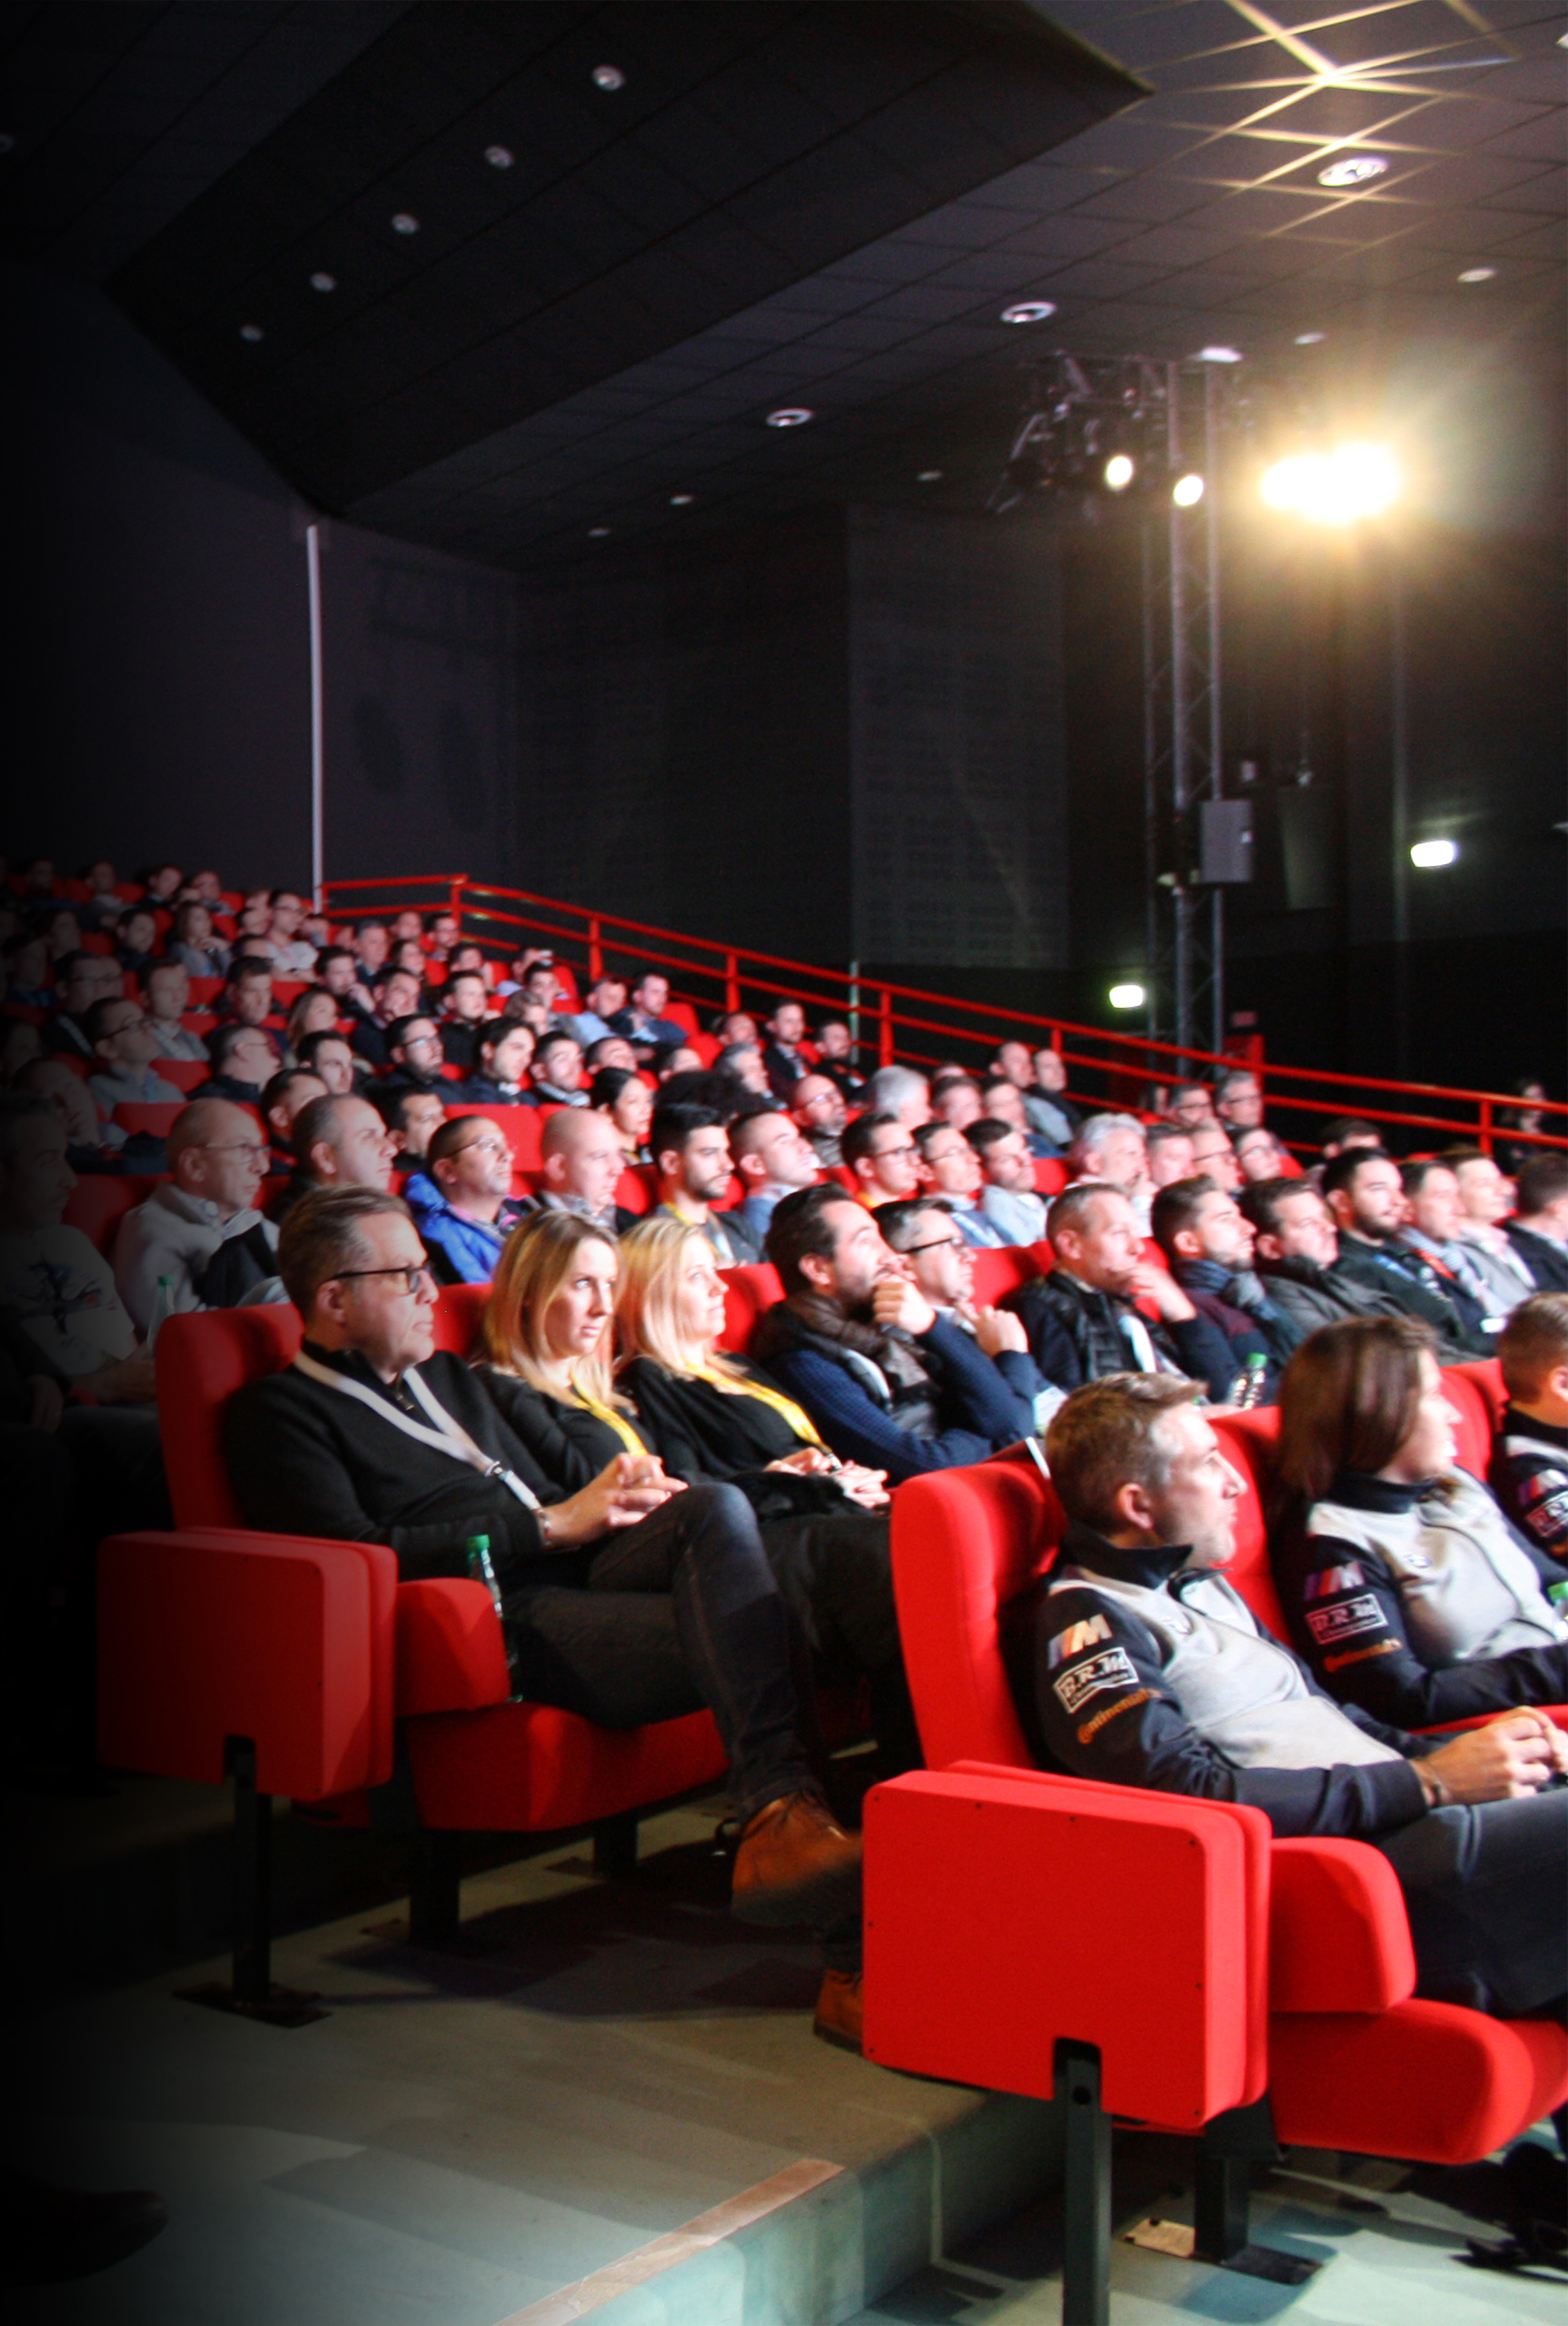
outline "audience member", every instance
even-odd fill
[[[1495,1300],[1490,1282],[1460,1237],[1464,1217],[1456,1174],[1445,1161],[1428,1159],[1404,1163],[1400,1175],[1409,1213],[1400,1240],[1425,1258],[1444,1281],[1444,1288],[1463,1318],[1474,1344],[1495,1336],[1523,1292],[1515,1291]]]
[[[615,1203],[615,1191],[627,1162],[619,1130],[607,1116],[596,1110],[558,1108],[546,1118],[541,1133],[541,1186],[539,1208],[563,1212],[589,1222],[599,1233],[614,1238],[630,1228],[635,1216]]]
[[[382,1071],[390,1066],[389,1029],[421,1014],[422,993],[421,979],[406,971],[392,968],[376,986],[372,1011],[355,1020],[350,1038],[351,1047],[373,1070]]]
[[[5,1002],[9,1004],[47,1012],[57,1001],[53,965],[43,939],[35,933],[19,933],[7,938],[4,948],[6,969]]]
[[[75,912],[70,906],[62,906],[49,912],[39,925],[46,950],[52,961],[58,965],[68,956],[83,949],[81,923]]]
[[[1213,1178],[1218,1186],[1232,1195],[1238,1193],[1245,1181],[1230,1134],[1216,1122],[1199,1124],[1190,1134],[1194,1173]]]
[[[1051,1273],[1024,1284],[1004,1302],[1023,1318],[1034,1360],[1046,1379],[1067,1391],[1094,1378],[1130,1370],[1192,1378],[1219,1403],[1227,1397],[1236,1369],[1230,1344],[1165,1268],[1144,1258],[1141,1226],[1124,1189],[1110,1184],[1081,1181],[1053,1199],[1047,1229],[1056,1260]],[[1138,1302],[1150,1303],[1158,1313],[1152,1319],[1141,1312]]]
[[[433,1290],[414,1223],[402,1202],[367,1193],[316,1198],[291,1217],[280,1251],[284,1281],[306,1324],[301,1360],[237,1393],[225,1414],[225,1453],[245,1522],[272,1531],[389,1544],[405,1577],[466,1574],[469,1543],[481,1531],[489,1537],[519,1693],[621,1729],[710,1705],[723,1736],[742,1837],[732,1876],[731,1904],[744,1919],[832,1922],[858,1909],[858,1846],[829,1818],[799,1732],[788,1615],[743,1495],[726,1485],[672,1491],[655,1457],[621,1455],[584,1491],[565,1496],[502,1419],[480,1374],[432,1345]],[[471,1444],[487,1460],[481,1473],[463,1448]]]
[[[277,1057],[264,1029],[233,1021],[218,1025],[207,1039],[209,1077],[192,1096],[222,1098],[259,1108],[263,1088],[278,1069]]]
[[[600,1038],[590,1045],[583,1052],[583,1067],[590,1079],[602,1069],[612,1069],[631,1073],[640,1073],[632,1046],[624,1037],[611,1034]]]
[[[293,1132],[294,1171],[276,1214],[282,1218],[306,1195],[321,1189],[359,1188],[383,1192],[389,1188],[397,1143],[376,1108],[363,1098],[330,1096],[310,1102],[294,1120]]]
[[[861,1104],[867,1079],[858,1070],[856,1048],[848,1021],[830,1017],[819,1023],[812,1041],[818,1056],[813,1071],[834,1082],[847,1101]]]
[[[88,1174],[131,1169],[155,1172],[163,1168],[163,1143],[140,1133],[133,1141],[119,1126],[100,1117],[86,1084],[61,1055],[36,1058],[15,1073],[13,1088],[45,1100],[66,1132],[68,1162],[74,1172]]]
[[[848,1120],[848,1106],[842,1092],[833,1079],[819,1071],[807,1074],[795,1086],[790,1111],[798,1127],[801,1129],[821,1168],[836,1168],[843,1163],[840,1140]]]
[[[964,1134],[980,1162],[985,1183],[980,1201],[985,1216],[998,1233],[1004,1245],[1027,1246],[1040,1242],[1046,1235],[1047,1204],[1035,1188],[1034,1166],[1022,1128],[994,1118],[981,1118]]]
[[[1542,1134],[1547,1128],[1542,1110],[1548,1096],[1544,1084],[1534,1077],[1525,1077],[1513,1083],[1514,1093],[1527,1104],[1506,1111],[1500,1117],[1500,1128],[1528,1134]],[[1523,1165],[1543,1150],[1524,1139],[1505,1141],[1499,1148],[1499,1158],[1504,1170],[1516,1178]]]
[[[893,1114],[868,1110],[849,1124],[839,1140],[843,1163],[855,1179],[857,1199],[869,1208],[914,1195],[920,1183],[921,1168],[918,1151],[910,1131]]]
[[[1320,1153],[1324,1161],[1327,1162],[1349,1148],[1360,1147],[1382,1149],[1382,1133],[1376,1126],[1362,1118],[1341,1117],[1330,1119],[1324,1125],[1320,1140]]]
[[[1075,1132],[1068,1157],[1068,1167],[1074,1181],[1092,1181],[1118,1188],[1133,1205],[1141,1228],[1146,1229],[1152,1191],[1143,1126],[1128,1114],[1101,1113],[1085,1118]]]
[[[432,1138],[447,1119],[445,1106],[437,1093],[409,1088],[400,1092],[386,1112],[386,1118],[399,1148],[392,1165],[394,1173],[414,1171],[424,1166]]]
[[[1083,1119],[1080,1109],[1066,1097],[1067,1066],[1058,1049],[1047,1046],[1033,1052],[1034,1087],[1025,1088],[1025,1109],[1033,1128],[1048,1140],[1053,1154],[1067,1153]]]
[[[163,1294],[166,1310],[181,1313],[284,1299],[276,1267],[277,1230],[255,1206],[267,1167],[267,1146],[249,1113],[222,1099],[203,1099],[184,1107],[168,1134],[166,1148],[169,1178],[123,1218],[115,1240],[113,1268],[119,1295],[140,1333],[149,1334]]]
[[[1152,1188],[1156,1194],[1161,1188],[1195,1175],[1192,1131],[1172,1122],[1156,1122],[1144,1127],[1147,1173]]]
[[[385,923],[373,919],[364,919],[356,924],[352,939],[352,949],[359,966],[362,1004],[369,1005],[372,1002],[374,990],[390,956],[391,940]]]
[[[273,1007],[273,975],[270,964],[253,956],[242,955],[232,963],[223,1002],[225,1021],[259,1029],[273,1054],[273,1068],[284,1063],[282,1040],[273,1029],[276,1023]]]
[[[936,1119],[918,1127],[913,1135],[924,1178],[933,1192],[946,1199],[952,1218],[968,1242],[980,1248],[999,1248],[1008,1240],[998,1225],[985,1212],[978,1199],[984,1175],[979,1157],[964,1132],[945,1120]]]
[[[490,1006],[490,993],[482,974],[475,969],[452,969],[443,989],[440,1037],[445,1062],[458,1066],[465,1078],[471,1076],[479,1063],[479,1039]]]
[[[154,913],[144,906],[126,908],[114,926],[114,957],[128,975],[139,979],[158,951],[158,926]],[[73,925],[76,926],[76,916],[71,915]]]
[[[1394,1297],[1404,1312],[1429,1325],[1438,1336],[1445,1359],[1484,1352],[1487,1345],[1469,1326],[1444,1277],[1418,1252],[1400,1240],[1408,1212],[1397,1165],[1381,1150],[1352,1143],[1325,1166],[1320,1185],[1340,1238],[1335,1277],[1379,1288]]]
[[[1255,1074],[1249,1069],[1237,1068],[1220,1075],[1215,1086],[1213,1109],[1219,1121],[1239,1140],[1239,1134],[1264,1127],[1264,1105],[1262,1087]]]
[[[497,1126],[483,1115],[460,1117],[439,1126],[430,1142],[424,1168],[414,1173],[404,1188],[404,1198],[425,1245],[432,1272],[439,1283],[486,1283],[493,1277],[503,1245],[523,1211],[510,1197],[513,1167],[511,1147]]]
[[[551,1104],[586,1108],[589,1102],[587,1091],[581,1087],[582,1059],[580,1046],[571,1034],[551,1031],[538,1045],[531,1080],[537,1099]]]
[[[79,951],[55,963],[55,1007],[43,1028],[44,1048],[51,1053],[65,1053],[85,1059],[94,1057],[93,1046],[84,1026],[86,1013],[97,1000],[121,996],[124,979],[118,964],[109,958]]]
[[[1568,1624],[1543,1595],[1548,1585],[1568,1587],[1568,1568],[1511,1530],[1487,1488],[1455,1465],[1454,1422],[1427,1328],[1410,1318],[1352,1320],[1318,1330],[1294,1355],[1280,1387],[1280,1437],[1275,1468],[1279,1522],[1270,1537],[1273,1566],[1294,1645],[1325,1693],[1392,1726],[1425,1728],[1524,1705],[1568,1702]]]
[[[284,1048],[290,1058],[298,1060],[301,1044],[313,1033],[337,1033],[341,1011],[336,998],[319,986],[310,986],[298,995],[289,1009],[284,1029]]]
[[[415,1091],[438,1097],[444,1103],[463,1101],[467,1094],[463,1084],[444,1076],[442,1035],[435,1019],[417,1013],[388,1024],[383,1036],[389,1063],[387,1072],[367,1088],[367,1093],[385,1112],[403,1092]]]
[[[207,1060],[207,1047],[200,1036],[182,1021],[189,1006],[190,979],[187,969],[179,961],[165,959],[153,963],[143,980],[148,1028],[156,1045],[156,1056],[194,1062]]]
[[[748,1012],[739,1009],[721,1013],[713,1020],[711,1029],[721,1048],[737,1043],[748,1043],[760,1048],[760,1032],[756,1019]]]
[[[647,1141],[652,1118],[653,1095],[636,1071],[620,1066],[604,1066],[594,1072],[588,1092],[590,1108],[609,1117],[620,1135],[626,1168],[634,1168],[650,1161]]]
[[[0,1018],[0,1086],[11,1087],[24,1068],[41,1057],[42,1050],[40,1035],[36,1026],[25,1019],[5,1016]]]
[[[409,932],[421,939],[429,959],[435,964],[446,966],[450,976],[454,952],[461,941],[460,919],[449,909],[442,909],[429,915],[419,927]]]
[[[1153,1234],[1178,1286],[1228,1341],[1239,1386],[1245,1386],[1248,1403],[1273,1403],[1281,1367],[1302,1337],[1275,1305],[1253,1267],[1255,1231],[1231,1195],[1208,1177],[1196,1176],[1158,1191],[1152,1206]]]
[[[1195,1131],[1201,1126],[1215,1123],[1216,1117],[1212,1093],[1206,1083],[1196,1080],[1176,1081],[1170,1087],[1163,1111],[1166,1119],[1189,1131]]]
[[[961,1072],[938,1073],[931,1084],[930,1101],[932,1119],[963,1132],[981,1118],[983,1110],[979,1086],[968,1074]]]
[[[764,1314],[750,1353],[806,1410],[826,1443],[840,1457],[885,1473],[891,1482],[986,1458],[1020,1435],[1019,1402],[995,1366],[954,1323],[941,1321],[904,1263],[888,1249],[872,1216],[835,1185],[799,1189],[780,1202],[769,1225],[766,1254],[779,1270],[786,1297]]]
[[[669,1000],[669,980],[661,972],[646,969],[632,985],[628,1006],[610,1019],[609,1030],[620,1033],[631,1041],[640,1063],[657,1062],[660,1052],[685,1043],[687,1030],[682,1025],[664,1015]]]
[[[1265,1633],[1220,1572],[1235,1553],[1235,1506],[1245,1486],[1183,1384],[1126,1376],[1093,1384],[1067,1400],[1047,1433],[1047,1461],[1070,1526],[1055,1567],[1008,1611],[1020,1710],[1051,1764],[1085,1777],[1239,1802],[1263,1810],[1276,1835],[1335,1834],[1369,1842],[1390,1860],[1406,1894],[1420,1994],[1472,2001],[1510,2016],[1549,2008],[1563,1993],[1568,1791],[1537,1792],[1568,1756],[1549,1724],[1532,1711],[1444,1742],[1388,1730],[1322,1695],[1297,1659]],[[1494,1822],[1486,1804],[1507,1799],[1507,1811]]]
[[[537,1107],[539,1100],[528,1079],[536,1041],[531,1029],[501,1019],[489,1019],[477,1030],[478,1066],[467,1083],[470,1100],[488,1105],[522,1105]]]
[[[308,1035],[300,1045],[300,1066],[316,1075],[324,1084],[329,1095],[339,1097],[353,1095],[357,1087],[355,1056],[348,1039],[340,1033]]]
[[[276,971],[284,979],[309,979],[315,973],[316,948],[300,933],[306,910],[305,900],[291,890],[280,890],[271,892],[268,934]]]
[[[1255,1184],[1295,1174],[1287,1151],[1271,1131],[1262,1126],[1238,1130],[1232,1138],[1235,1157],[1244,1184]]]
[[[584,1051],[593,1043],[616,1030],[615,1022],[626,1009],[628,996],[627,980],[611,973],[602,973],[588,989],[584,1007],[569,1022]]]
[[[67,1161],[65,1127],[45,1097],[28,1092],[0,1092],[0,1308],[15,1319],[57,1375],[101,1406],[135,1407],[144,1414],[154,1460],[157,1444],[153,1364],[120,1297],[110,1265],[81,1230],[63,1224],[64,1210],[76,1178]]]
[[[797,1189],[813,1185],[819,1177],[814,1152],[784,1107],[769,1102],[736,1118],[728,1129],[734,1170],[746,1191],[738,1213],[761,1246],[777,1203]]]
[[[1568,1152],[1545,1150],[1532,1155],[1519,1166],[1516,1176],[1517,1205],[1515,1216],[1503,1230],[1542,1290],[1568,1291]]]
[[[659,1210],[704,1231],[721,1267],[754,1262],[761,1257],[761,1240],[748,1222],[733,1210],[719,1212],[714,1208],[728,1194],[732,1170],[729,1139],[719,1113],[712,1108],[670,1100],[661,1095],[654,1111],[650,1135],[650,1147],[658,1178]]]
[[[755,1042],[738,1042],[727,1045],[719,1050],[714,1061],[714,1075],[728,1077],[753,1098],[773,1100],[774,1095],[763,1060],[761,1048]]]
[[[99,1065],[88,1079],[88,1087],[100,1113],[106,1117],[121,1103],[166,1103],[182,1101],[184,1093],[158,1074],[152,1061],[160,1055],[141,1003],[124,999],[96,1001],[86,1013],[84,1028]]]
[[[760,1056],[770,1093],[787,1104],[792,1102],[796,1087],[810,1069],[799,1052],[806,1035],[806,1013],[799,1001],[785,998],[778,1000],[767,1023],[769,1039]]]
[[[340,1019],[352,1019],[368,1014],[373,1007],[373,996],[361,984],[357,959],[353,952],[342,945],[327,944],[318,950],[315,974],[321,989],[332,997]]]
[[[1300,1178],[1277,1179],[1244,1188],[1239,1206],[1255,1231],[1255,1263],[1272,1306],[1279,1311],[1297,1342],[1320,1327],[1353,1317],[1394,1317],[1408,1314],[1394,1293],[1378,1283],[1359,1281],[1338,1274],[1339,1235],[1326,1204],[1315,1187]]]
[[[1493,1452],[1488,1476],[1502,1510],[1537,1554],[1568,1569],[1568,1292],[1533,1293],[1513,1310],[1499,1337],[1497,1354],[1508,1400]],[[1559,1613],[1568,1612],[1568,1595],[1549,1587]]]
[[[284,1069],[271,1078],[262,1091],[259,1108],[272,1153],[268,1168],[274,1171],[287,1171],[292,1161],[293,1126],[304,1107],[318,1098],[330,1095],[323,1078],[303,1066]]]
[[[947,1198],[919,1195],[880,1208],[876,1223],[890,1250],[904,1262],[916,1285],[940,1317],[970,1336],[983,1354],[994,1362],[1007,1387],[1018,1402],[1019,1434],[1024,1436],[1043,1426],[1064,1394],[1044,1380],[1028,1352],[1027,1333],[1019,1317],[1006,1308],[976,1304],[974,1248],[958,1230]]]
[[[99,860],[85,868],[83,879],[88,895],[78,902],[77,909],[84,925],[96,930],[116,920],[127,900],[119,884],[114,864],[106,860]]]
[[[178,865],[165,862],[154,867],[147,874],[144,885],[146,900],[153,906],[172,910],[183,886],[184,875]]]
[[[703,1060],[700,1052],[683,1043],[663,1053],[656,1070],[660,1083],[664,1084],[677,1078],[703,1070]]]
[[[1492,1157],[1472,1148],[1449,1150],[1443,1158],[1454,1173],[1462,1211],[1457,1234],[1473,1268],[1487,1286],[1490,1306],[1504,1313],[1535,1289],[1535,1280],[1522,1255],[1503,1231],[1501,1224],[1513,1210],[1514,1192]]]
[[[931,1118],[930,1090],[927,1078],[910,1069],[894,1065],[878,1069],[864,1086],[863,1103],[867,1112],[888,1115],[908,1130]]]

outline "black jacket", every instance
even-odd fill
[[[1504,1232],[1542,1290],[1568,1291],[1568,1253],[1559,1245],[1513,1222],[1504,1224]]]
[[[1047,1764],[1086,1777],[1248,1804],[1263,1809],[1279,1837],[1315,1834],[1363,1837],[1404,1825],[1425,1813],[1425,1795],[1408,1763],[1437,1744],[1384,1728],[1352,1705],[1337,1708],[1351,1724],[1406,1756],[1403,1759],[1305,1768],[1241,1766],[1228,1759],[1189,1721],[1166,1681],[1159,1638],[1125,1605],[1087,1585],[1051,1591],[1048,1575],[1010,1604],[1004,1618],[1004,1646],[1023,1724]],[[1178,1601],[1186,1548],[1123,1551],[1087,1528],[1074,1526],[1063,1542],[1057,1574],[1068,1567],[1155,1591],[1166,1586]],[[1310,1694],[1323,1694],[1298,1665]]]
[[[1132,1349],[1120,1326],[1120,1318],[1135,1311],[1133,1301],[1090,1287],[1059,1268],[1044,1277],[1032,1278],[1001,1304],[1017,1313],[1026,1326],[1035,1363],[1047,1381],[1067,1391],[1112,1372],[1136,1370]],[[1143,1320],[1156,1349],[1176,1369],[1204,1384],[1214,1401],[1225,1402],[1237,1369],[1236,1359],[1222,1329],[1200,1311],[1193,1319],[1167,1326],[1162,1321]]]
[[[537,1108],[540,1102],[531,1088],[521,1086],[507,1091],[488,1075],[478,1070],[469,1075],[466,1085],[466,1096],[470,1102],[486,1105],[525,1106]]]
[[[398,1067],[381,1079],[365,1085],[361,1094],[370,1098],[389,1123],[393,1121],[399,1098],[409,1093],[434,1096],[444,1105],[467,1102],[470,1096],[466,1084],[439,1075],[426,1077],[405,1066]]]
[[[797,1453],[810,1441],[798,1436],[783,1415],[765,1399],[720,1390],[703,1380],[674,1375],[650,1358],[638,1357],[624,1369],[620,1383],[636,1402],[644,1435],[650,1436],[669,1473],[692,1484],[707,1479],[735,1483],[745,1492],[760,1518],[844,1511],[843,1492],[828,1475],[801,1476],[769,1471],[768,1464]],[[730,1360],[767,1387],[779,1388],[762,1368],[741,1357]]]
[[[617,1431],[584,1407],[555,1397],[516,1377],[486,1365],[478,1369],[485,1390],[513,1435],[524,1445],[541,1470],[568,1496],[588,1486],[618,1456],[630,1450]],[[623,1416],[651,1453],[656,1450],[650,1435],[632,1414]]]
[[[1488,1482],[1504,1514],[1543,1565],[1555,1570],[1546,1577],[1548,1587],[1568,1578],[1568,1428],[1528,1417],[1509,1404],[1493,1453]]]
[[[466,1575],[466,1544],[475,1533],[488,1534],[500,1581],[508,1589],[541,1582],[575,1583],[585,1562],[581,1553],[546,1553],[533,1515],[511,1492],[459,1460],[418,1443],[352,1399],[290,1368],[252,1383],[235,1394],[223,1415],[223,1446],[229,1475],[246,1525],[271,1532],[387,1545],[395,1552],[402,1579]],[[511,1468],[543,1504],[566,1498],[500,1415],[478,1376],[452,1354],[438,1351],[418,1369],[438,1401],[485,1452]],[[423,1423],[425,1417],[405,1387],[389,1390],[362,1357],[332,1355],[306,1344],[307,1352]]]
[[[769,1040],[761,1053],[762,1062],[769,1086],[775,1097],[787,1104],[792,1104],[797,1083],[813,1069],[798,1055],[789,1055],[776,1041]]]
[[[1299,1341],[1322,1325],[1355,1317],[1404,1315],[1408,1313],[1396,1297],[1381,1284],[1361,1284],[1304,1258],[1292,1257],[1271,1262],[1259,1258],[1255,1265],[1270,1298]]]
[[[1408,1314],[1428,1324],[1438,1336],[1442,1354],[1449,1359],[1490,1353],[1494,1344],[1479,1330],[1480,1307],[1451,1278],[1444,1278],[1419,1252],[1394,1241],[1375,1246],[1354,1235],[1342,1234],[1337,1262],[1329,1276],[1345,1283],[1383,1291]]]

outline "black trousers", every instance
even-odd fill
[[[712,1713],[730,1764],[730,1791],[742,1823],[770,1801],[814,1785],[792,1666],[790,1615],[770,1567],[750,1505],[737,1486],[714,1483],[690,1487],[635,1525],[617,1532],[590,1555],[575,1585],[531,1585],[507,1595],[505,1609],[521,1695],[573,1711],[602,1726],[625,1729],[707,1707]]]
[[[880,1775],[890,1776],[924,1764],[902,1659],[890,1559],[888,1517],[848,1506],[839,1514],[817,1513],[762,1520],[761,1534],[767,1555],[819,1675],[826,1679],[864,1675],[868,1684]]]
[[[1568,1787],[1559,1786],[1520,1799],[1437,1809],[1374,1842],[1398,1874],[1408,1909],[1417,1966],[1416,1993],[1434,1999],[1465,2002],[1503,2017],[1525,2016],[1561,2003],[1568,1988]]]

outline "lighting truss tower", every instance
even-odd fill
[[[1198,371],[1173,363],[1165,367],[1165,455],[1171,484],[1186,472],[1204,478],[1202,500],[1185,509],[1167,499],[1145,518],[1142,533],[1148,1030],[1151,1038],[1220,1052],[1225,1030],[1223,891],[1201,883],[1203,806],[1223,795],[1218,457],[1221,389],[1215,365],[1205,363]]]

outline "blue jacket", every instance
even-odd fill
[[[411,1177],[402,1192],[430,1254],[438,1281],[479,1283],[491,1280],[503,1245],[521,1215],[521,1208],[508,1200],[493,1227],[459,1216],[431,1176],[422,1170]]]

